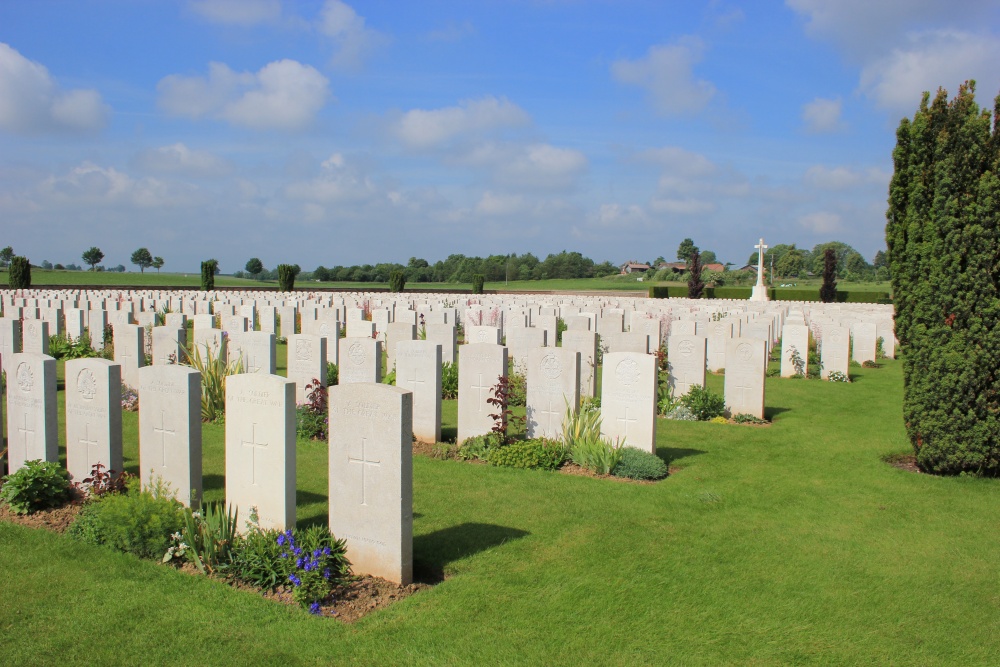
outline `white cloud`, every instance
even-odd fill
[[[485,191],[475,207],[475,214],[482,216],[499,217],[521,213],[525,210],[526,206],[524,198],[518,195],[501,194]]]
[[[821,165],[816,165],[809,168],[804,175],[804,181],[808,184],[824,190],[845,190],[862,183],[862,175],[855,171],[845,167],[828,168]]]
[[[248,26],[256,24],[273,22],[281,17],[282,9],[281,0],[190,0],[189,7],[197,14],[207,20],[218,23]]]
[[[114,206],[148,209],[153,208],[175,208],[207,203],[197,187],[189,184],[170,182],[153,178],[134,179],[127,174],[113,167],[105,167],[86,161],[62,175],[52,175],[41,182],[37,189],[44,206],[59,206],[73,208],[88,208]]]
[[[232,173],[232,166],[221,158],[209,152],[193,150],[182,143],[177,143],[172,145],[146,149],[138,153],[133,161],[134,167],[148,173],[163,174],[175,174],[210,178],[223,176]]]
[[[288,199],[321,204],[338,204],[362,202],[372,199],[377,193],[378,189],[372,180],[358,167],[350,162],[341,154],[336,153],[322,163],[322,171],[320,175],[310,180],[289,184],[283,192]]]
[[[619,82],[644,88],[652,99],[653,104],[659,112],[668,115],[692,113],[702,110],[709,103],[716,93],[715,87],[710,81],[694,79],[693,67],[703,58],[705,47],[699,37],[682,37],[674,44],[652,46],[645,57],[634,60],[623,59],[614,62],[611,67],[612,74]]]
[[[414,149],[426,149],[438,147],[456,138],[470,136],[474,137],[489,131],[526,125],[531,119],[525,111],[505,98],[488,96],[474,100],[463,100],[456,106],[429,110],[415,109],[406,112],[393,123],[392,132],[408,147]]]
[[[317,21],[318,31],[332,39],[336,49],[331,61],[331,66],[344,69],[358,69],[372,53],[388,42],[388,38],[380,32],[366,26],[366,21],[350,6],[339,0],[327,0],[321,10]]]
[[[815,234],[826,234],[844,231],[841,224],[841,218],[838,214],[822,211],[803,215],[798,218],[799,225]]]
[[[502,182],[522,187],[545,188],[568,187],[574,183],[577,176],[587,169],[586,155],[577,150],[556,147],[548,144],[533,144],[524,147],[510,160],[498,164],[497,178]]]
[[[904,46],[894,49],[886,55],[870,62],[862,68],[859,88],[881,107],[896,111],[913,112],[918,107],[923,91],[931,91],[932,97],[938,87],[945,87],[953,96],[961,83],[968,79],[976,79],[979,90],[987,93],[991,99],[1000,86],[1000,71],[996,68],[1000,59],[1000,37],[955,30],[934,30],[909,35]]]
[[[88,132],[101,129],[106,123],[109,109],[97,91],[88,89],[61,90],[44,66],[26,58],[6,43],[0,43],[0,128],[19,134],[35,134],[55,131]]]
[[[627,231],[639,229],[647,229],[650,225],[650,219],[642,207],[634,204],[626,205],[614,203],[600,205],[595,218],[595,222],[597,226],[618,231]]]
[[[839,131],[844,127],[841,119],[842,109],[842,99],[838,98],[830,99],[818,97],[803,106],[802,118],[807,131],[811,133],[829,133]]]
[[[256,73],[234,71],[222,63],[210,63],[207,77],[171,75],[161,80],[157,86],[160,106],[172,114],[196,118],[211,116],[239,125],[259,129],[273,128],[289,130],[301,129],[310,123],[329,97],[328,80],[313,67],[286,59],[269,63]]]

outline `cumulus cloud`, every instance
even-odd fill
[[[798,218],[799,225],[815,234],[828,234],[843,231],[841,223],[841,217],[837,214],[824,211],[820,211],[803,215]]]
[[[840,98],[828,99],[818,97],[803,106],[802,117],[806,130],[811,133],[830,133],[838,131],[844,127],[841,119],[842,109],[842,102]]]
[[[881,107],[896,111],[910,112],[917,108],[923,91],[935,92],[940,85],[954,94],[961,83],[968,79],[976,79],[980,90],[985,90],[991,98],[1000,87],[1000,73],[995,65],[1000,59],[1000,37],[955,30],[934,30],[909,35],[904,45],[862,67],[860,89]]]
[[[633,204],[627,205],[616,203],[606,203],[599,206],[593,221],[597,226],[621,232],[643,229],[647,229],[650,225],[649,217],[641,206]]]
[[[339,153],[336,153],[322,163],[320,175],[310,180],[293,183],[285,187],[284,194],[288,199],[327,205],[332,204],[355,203],[372,199],[377,193],[378,189],[375,184],[358,166],[351,163],[346,157]]]
[[[269,63],[256,73],[234,71],[223,63],[210,62],[208,75],[187,77],[180,75],[169,75],[158,83],[159,105],[170,114],[199,118],[207,116],[224,120],[234,124],[259,129],[274,128],[288,130],[300,129],[310,124],[329,96],[328,79],[314,68],[296,61],[287,59]]]
[[[406,112],[393,123],[391,130],[410,149],[427,149],[439,147],[458,137],[473,138],[490,131],[530,124],[530,118],[525,111],[505,98],[488,96],[474,100],[463,100],[456,106],[429,110],[415,109]]]
[[[716,88],[711,82],[694,78],[693,67],[704,58],[705,45],[699,38],[687,36],[672,44],[651,46],[646,56],[635,60],[621,59],[612,64],[611,71],[616,80],[625,84],[639,86],[647,91],[655,108],[662,114],[673,115],[692,113],[702,110],[716,94]]]
[[[519,195],[496,193],[485,191],[477,203],[474,210],[475,214],[480,216],[495,217],[500,217],[512,215],[524,212],[526,208],[526,203],[524,197]]]
[[[225,176],[232,172],[232,166],[221,158],[209,152],[193,150],[182,143],[178,143],[171,145],[146,149],[137,154],[132,163],[135,168],[148,173],[161,174],[172,174],[211,178]]]
[[[327,0],[321,9],[317,23],[318,30],[333,41],[335,52],[330,63],[333,67],[352,70],[359,68],[371,54],[388,42],[387,35],[366,26],[366,21],[350,6],[339,0]]]
[[[534,187],[555,188],[571,186],[579,175],[586,170],[588,162],[586,156],[578,150],[557,147],[547,144],[533,144],[520,148],[511,160],[497,164],[497,175],[500,182],[522,187]]]
[[[38,187],[38,193],[46,206],[51,205],[85,208],[89,207],[120,206],[146,209],[187,206],[205,202],[197,187],[189,184],[166,181],[154,178],[135,179],[114,167],[103,167],[88,160],[62,174],[48,176]]]
[[[110,110],[96,90],[86,89],[61,90],[44,65],[26,58],[6,43],[0,43],[0,128],[19,134],[37,134],[54,131],[89,132],[101,129],[106,123]]]
[[[244,26],[273,22],[281,17],[282,9],[280,0],[189,0],[189,7],[198,15],[211,22]]]

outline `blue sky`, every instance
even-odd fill
[[[629,1],[372,2],[249,0],[36,0],[0,3],[0,242],[34,261],[76,262],[91,244],[103,248],[106,265],[125,264],[140,245],[165,258],[165,270],[197,271],[200,260],[215,256],[228,273],[256,255],[269,267],[295,262],[304,268],[477,254],[576,251],[600,261],[671,259],[684,237],[734,263],[745,262],[758,238],[807,248],[829,240],[847,241],[870,259],[884,244],[884,214],[895,128],[919,103],[921,92],[977,79],[980,104],[990,106],[1000,87],[1000,5],[992,0],[792,0],[754,3]]]

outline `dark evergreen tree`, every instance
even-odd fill
[[[912,121],[904,118],[899,126],[894,154],[894,175],[890,184],[886,234],[894,297],[896,334],[900,342],[904,374],[903,418],[921,469],[942,474],[972,473],[994,476],[1000,474],[1000,267],[1000,97],[995,100],[993,125],[988,110],[980,110],[974,99],[974,82],[961,86],[957,96],[949,102],[945,90],[939,90],[932,103],[926,93]]]
[[[699,252],[696,248],[690,256],[688,267],[690,272],[688,284],[688,298],[697,299],[701,298],[705,287],[704,283],[701,276],[702,272],[701,257]]]
[[[393,270],[389,276],[389,288],[391,292],[403,292],[406,280],[405,273],[401,270]]]
[[[295,265],[279,264],[276,268],[278,280],[279,291],[284,292],[289,292],[294,290],[294,284],[297,273]]]
[[[837,259],[835,250],[832,248],[827,248],[824,252],[823,282],[820,291],[820,300],[825,303],[830,303],[836,300],[836,289]]]
[[[472,282],[472,290],[474,294],[483,294],[483,288],[485,281],[485,276],[482,274],[474,274]]]
[[[214,290],[214,278],[218,263],[217,260],[212,259],[212,260],[203,261],[201,264],[201,289],[204,291],[209,291]]]
[[[29,289],[31,286],[31,269],[29,260],[22,256],[13,256],[9,262],[9,287],[12,289]]]

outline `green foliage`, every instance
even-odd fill
[[[827,248],[824,253],[823,283],[820,289],[820,300],[825,303],[832,303],[836,298],[836,258],[833,248]]]
[[[58,334],[49,337],[49,355],[57,359],[71,360],[73,359],[99,357],[99,353],[92,348],[91,343],[90,335],[88,331],[84,331],[79,338],[74,341],[66,334]]]
[[[0,489],[0,501],[6,502],[15,514],[28,514],[41,510],[57,507],[69,501],[71,497],[71,487],[68,471],[57,462],[37,460],[26,461],[23,466],[11,474],[5,477],[3,485]]]
[[[894,173],[890,186],[886,234],[894,293],[896,333],[903,351],[904,391],[903,416],[909,438],[921,469],[942,474],[1000,475],[1000,374],[1000,274],[1000,127],[994,126],[989,109],[980,109],[974,98],[975,82],[966,82],[951,102],[942,88],[932,101],[926,93],[912,121],[905,118],[899,125],[894,153]]]
[[[389,276],[389,288],[390,292],[400,293],[404,291],[406,276],[404,272],[400,270],[396,270],[391,272]]]
[[[31,285],[31,270],[30,263],[27,258],[20,256],[14,256],[9,260],[8,279],[10,289],[30,289]]]
[[[307,402],[296,407],[296,429],[297,437],[312,440],[327,440],[329,424],[328,395],[327,391],[318,378],[313,380],[305,386],[307,394]]]
[[[878,364],[873,360],[866,360],[860,365],[864,368],[875,369],[879,368]]]
[[[396,385],[396,371],[394,367],[393,369],[385,374],[381,381],[382,384],[392,385]]]
[[[210,291],[214,290],[214,282],[215,276],[218,266],[218,261],[213,259],[212,259],[201,262],[201,291]]]
[[[82,260],[91,266],[91,271],[95,270],[97,265],[104,259],[104,254],[98,247],[94,246],[86,250],[82,255]]]
[[[344,540],[336,540],[327,527],[314,525],[299,531],[287,530],[275,539],[284,550],[281,557],[288,562],[287,582],[291,584],[293,597],[301,606],[310,606],[310,611],[318,614],[320,601],[327,597],[333,586],[339,583],[350,574],[350,565],[346,557],[346,544]]]
[[[290,292],[294,290],[294,286],[295,278],[298,272],[295,265],[279,264],[276,268],[278,276],[278,281],[279,291],[284,292]]]
[[[456,452],[456,457],[461,460],[477,460],[486,461],[491,450],[501,445],[501,437],[492,432],[487,434],[471,437],[463,441]]]
[[[665,478],[669,471],[667,464],[654,454],[631,447],[623,447],[621,453],[621,457],[611,472],[613,476],[639,480],[655,480]]]
[[[566,460],[567,456],[566,450],[562,443],[542,438],[513,442],[504,446],[491,449],[485,459],[491,464],[495,466],[522,468],[536,468],[548,470],[555,470]]]
[[[620,459],[621,454],[620,449],[624,442],[617,443],[618,447],[609,440],[601,436],[602,417],[599,410],[581,409],[576,411],[567,403],[562,428],[563,442],[571,460],[578,465],[598,474],[609,474]]]
[[[768,422],[753,415],[746,413],[739,413],[733,416],[733,421],[738,424],[751,424],[760,425],[767,424]]]
[[[329,387],[339,385],[339,369],[337,365],[329,361],[327,364],[326,386]],[[337,344],[334,340],[332,344]]]
[[[0,252],[0,267],[8,267],[14,256],[14,251],[12,246],[5,246]]]
[[[484,285],[485,281],[485,276],[482,274],[474,274],[472,280],[472,290],[473,294],[483,294]]]
[[[171,545],[172,535],[182,530],[184,521],[181,503],[169,496],[162,486],[149,490],[142,490],[138,479],[130,480],[128,493],[105,495],[86,504],[69,531],[70,536],[89,544],[102,545],[141,557],[161,559]]]
[[[255,257],[248,260],[245,266],[246,272],[257,278],[264,270],[263,262],[258,258]]]
[[[688,262],[694,253],[698,252],[698,249],[691,238],[684,238],[678,247],[677,254],[677,260],[679,261]]]
[[[726,417],[722,416],[718,416],[708,420],[710,423],[721,424],[726,424],[730,421]]]
[[[164,259],[158,256],[154,256],[151,266],[159,271],[165,263]]]
[[[702,277],[702,270],[701,257],[699,252],[696,247],[690,255],[689,260],[688,298],[693,299],[697,299],[702,298],[705,287]]]
[[[724,414],[725,410],[725,401],[724,397],[701,385],[693,385],[687,394],[679,398],[680,404],[688,409],[700,421],[705,421]]]
[[[144,274],[144,269],[153,265],[153,257],[147,248],[143,247],[138,249],[132,253],[130,260],[131,262],[140,268],[140,272]]]
[[[184,558],[194,563],[202,573],[211,573],[227,567],[230,562],[234,548],[237,542],[238,510],[231,505],[227,509],[224,503],[206,503],[201,510],[183,509],[184,526],[182,532],[173,534],[171,538],[175,544],[171,545],[163,556],[163,562],[167,562],[175,558]]]
[[[458,398],[458,363],[443,362],[442,367],[442,399],[449,400]]]
[[[849,383],[850,381],[849,376],[839,371],[832,371],[827,375],[827,380],[831,382],[836,382]]]
[[[222,354],[216,354],[210,346],[206,345],[195,345],[192,352],[188,352],[187,348],[181,347],[182,354],[186,358],[181,362],[201,372],[201,417],[203,422],[213,422],[225,417],[225,384],[228,376],[244,373],[244,366],[242,356],[228,363]],[[205,351],[205,356],[201,352],[203,347]]]
[[[511,371],[508,375],[508,384],[509,388],[508,405],[513,406],[522,407],[526,406],[527,384],[527,379],[525,374],[518,371]]]

